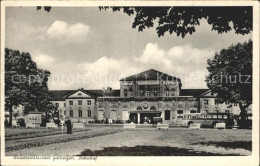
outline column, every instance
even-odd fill
[[[137,121],[139,125],[140,123],[140,113],[137,113],[138,118]]]

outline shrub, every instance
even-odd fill
[[[26,126],[24,118],[21,118],[17,120],[17,122],[20,126],[21,127],[26,127]]]

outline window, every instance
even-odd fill
[[[78,93],[78,96],[81,97],[83,95],[80,93]]]
[[[206,109],[204,109],[204,113],[206,113],[207,115],[208,111],[207,109]]]
[[[127,89],[124,89],[124,97],[127,97]]]
[[[142,90],[139,91],[139,96],[142,97],[144,96],[144,91]]]
[[[235,101],[234,106],[237,106],[239,104],[236,102]]]
[[[88,117],[91,117],[91,110],[88,110],[87,113],[88,113]]]
[[[81,117],[82,117],[82,110],[78,110],[78,116]]]
[[[170,120],[170,110],[165,110],[165,120]]]
[[[59,103],[55,103],[56,108],[59,108]]]
[[[191,116],[191,119],[197,119],[197,117],[195,116]]]
[[[70,117],[73,117],[73,110],[68,111],[70,112]]]
[[[142,110],[142,108],[140,107],[138,107],[137,110]]]
[[[165,93],[168,98],[169,95],[169,91],[167,90],[166,89]]]
[[[147,97],[150,97],[150,91],[145,92],[147,93]]]
[[[204,105],[208,105],[208,100],[204,100]]]
[[[133,89],[131,88],[130,87],[129,92],[130,97],[133,97]]]
[[[82,101],[78,101],[78,105],[82,105]]]
[[[196,113],[198,111],[194,110],[190,110],[190,113]]]
[[[156,90],[154,90],[154,96],[157,97],[158,95],[158,91]]]
[[[69,105],[73,105],[73,101],[69,101]]]
[[[177,119],[183,119],[183,116],[177,116]]]
[[[183,114],[183,110],[177,110],[177,114]]]
[[[175,96],[175,89],[172,89],[171,92],[171,96]]]
[[[219,104],[218,101],[215,100],[215,105],[218,105]]]
[[[91,105],[91,101],[89,99],[87,102],[88,105]]]
[[[66,107],[66,103],[64,103],[64,107]]]
[[[153,106],[149,109],[151,110],[155,110],[157,109]]]

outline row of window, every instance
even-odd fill
[[[73,112],[73,110],[69,110],[69,115],[70,117],[74,117]],[[82,110],[78,110],[78,117],[82,117]],[[91,110],[87,110],[87,117],[91,117]]]
[[[139,90],[139,96],[141,97],[145,97],[143,96],[149,97],[153,96],[155,97],[159,96],[159,91],[155,90],[151,92],[152,91],[147,91]],[[175,96],[175,89],[174,91],[170,91],[166,90],[165,93],[165,94],[167,97],[170,96]],[[133,97],[133,92],[131,91],[128,92],[126,88],[124,91],[124,97],[128,97],[128,93],[130,97]]]
[[[78,102],[78,105],[82,105],[82,101],[80,99]],[[87,105],[91,105],[91,101],[89,99],[87,102]],[[69,105],[73,105],[73,101],[69,101]]]
[[[91,101],[89,99],[87,102],[87,105],[91,105]],[[59,108],[59,103],[55,103],[56,108]],[[69,105],[73,105],[73,101],[69,101]],[[78,105],[82,105],[82,101],[78,101]],[[64,103],[64,107],[66,107],[66,103]]]

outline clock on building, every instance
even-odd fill
[[[146,103],[145,102],[143,106],[145,110],[146,109],[148,108],[148,104]]]

